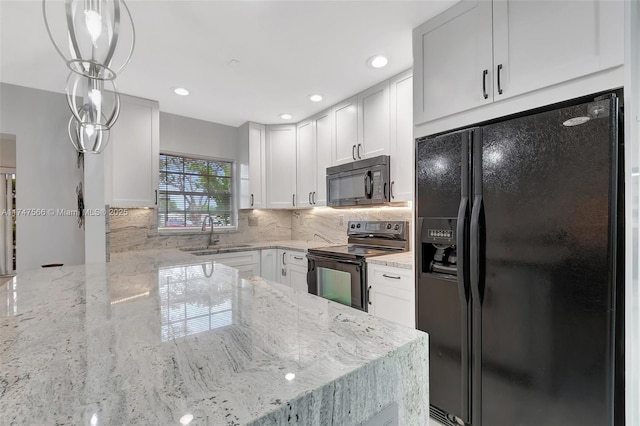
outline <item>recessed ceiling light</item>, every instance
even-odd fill
[[[282,113],[284,114],[280,114],[280,118],[283,119],[288,120],[292,118],[293,116],[291,114],[287,113]]]
[[[381,68],[387,65],[388,63],[388,58],[382,55],[378,55],[371,57],[368,61],[368,63],[371,67],[376,68]]]
[[[178,87],[174,89],[174,93],[181,96],[185,96],[189,95],[190,92],[186,88]]]
[[[323,97],[321,95],[317,94],[313,94],[309,96],[309,99],[313,102],[318,102],[322,101]]]

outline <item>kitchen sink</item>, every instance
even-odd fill
[[[239,248],[247,248],[253,246],[250,244],[229,244],[227,245],[216,245],[205,247],[180,248],[180,250],[189,252],[194,255],[199,256],[218,254],[227,250],[231,250]]]

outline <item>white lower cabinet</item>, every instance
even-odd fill
[[[307,269],[307,260],[305,252],[283,249],[277,249],[277,258],[278,266],[277,270],[278,274],[277,281],[280,283],[302,291],[307,292],[307,279],[306,275]]]
[[[241,252],[225,253],[212,256],[212,260],[217,263],[232,267],[240,271],[240,276],[244,278],[251,276],[260,276],[261,272],[260,251],[243,251]]]
[[[278,262],[277,249],[262,249],[260,259],[261,271],[260,275],[263,279],[271,281],[278,281],[279,270],[278,266]]]
[[[287,263],[286,266],[287,274],[289,278],[289,285],[293,288],[302,292],[306,293],[308,292],[307,279],[307,271],[308,267],[306,254],[304,252],[292,251],[288,251],[286,258]]]
[[[395,322],[408,327],[415,328],[415,300],[414,277],[411,269],[406,269],[373,264],[367,264],[368,273],[369,301],[368,312],[375,316]]]

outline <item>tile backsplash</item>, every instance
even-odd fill
[[[323,207],[302,210],[240,210],[238,220],[238,231],[219,234],[220,244],[226,244],[284,240],[296,240],[325,242],[329,245],[347,243],[347,224],[349,220],[396,220],[411,221],[412,207],[393,207],[337,209]],[[168,233],[158,234],[157,221],[157,213],[155,209],[128,209],[128,215],[111,216],[107,230],[108,253],[148,249],[204,246],[208,244],[209,234],[197,231],[187,234],[172,234]]]

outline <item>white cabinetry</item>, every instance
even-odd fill
[[[374,264],[368,264],[369,303],[368,312],[376,316],[413,328],[415,328],[415,299],[414,278],[411,269],[397,268]]]
[[[358,143],[355,151],[357,159],[361,159],[373,157],[380,155],[388,155],[390,144],[390,112],[389,89],[389,80],[386,80],[358,94]]]
[[[478,0],[464,0],[455,6],[415,29],[413,34],[415,91],[414,108],[414,121],[416,125],[461,112],[483,105],[554,85],[623,64],[624,2],[600,0],[586,0],[578,3],[559,1],[548,2],[501,0],[490,1]]]
[[[294,251],[287,251],[286,256],[286,269],[290,286],[295,289],[305,293],[308,293],[307,278],[307,272],[308,268],[306,255],[304,252]]]
[[[214,255],[211,257],[215,262],[238,269],[241,277],[260,276],[261,270],[260,255],[260,251],[244,251],[240,252],[226,253]]]
[[[413,82],[412,71],[410,70],[393,77],[390,81],[390,93],[391,113],[390,117],[391,139],[391,160],[390,164],[391,170],[391,202],[408,201],[413,199],[414,162],[413,155]]]
[[[296,192],[296,125],[272,125],[266,127],[266,174],[267,178],[266,191],[266,208],[290,208],[297,207]]]
[[[239,128],[240,174],[240,209],[257,208],[265,208],[264,201],[266,190],[265,167],[265,153],[266,133],[264,125],[248,122]]]
[[[297,191],[296,207],[312,207],[326,205],[326,168],[331,166],[332,138],[331,111],[325,111],[309,119],[298,124],[297,153]]]
[[[158,198],[159,160],[159,107],[158,102],[120,94],[120,114],[117,122],[110,131],[110,141],[104,151],[105,165],[105,203],[117,207],[156,207]]]
[[[278,249],[277,251],[279,272],[277,281],[298,290],[306,292],[308,291],[307,284],[307,279],[306,275],[307,271],[307,260],[305,252],[283,249]]]
[[[334,135],[333,146],[333,150],[334,154],[333,163],[335,165],[347,163],[357,159],[356,152],[358,141],[358,97],[354,96],[333,107],[331,113],[333,117],[333,131]]]
[[[312,197],[314,192],[317,192],[316,183],[316,142],[314,136],[314,122],[311,120],[301,122],[297,126],[297,200],[297,207],[301,208],[306,207],[310,207],[314,204]]]
[[[261,271],[260,275],[263,279],[271,281],[278,281],[279,270],[278,265],[277,249],[262,249],[261,254],[260,261]]]

